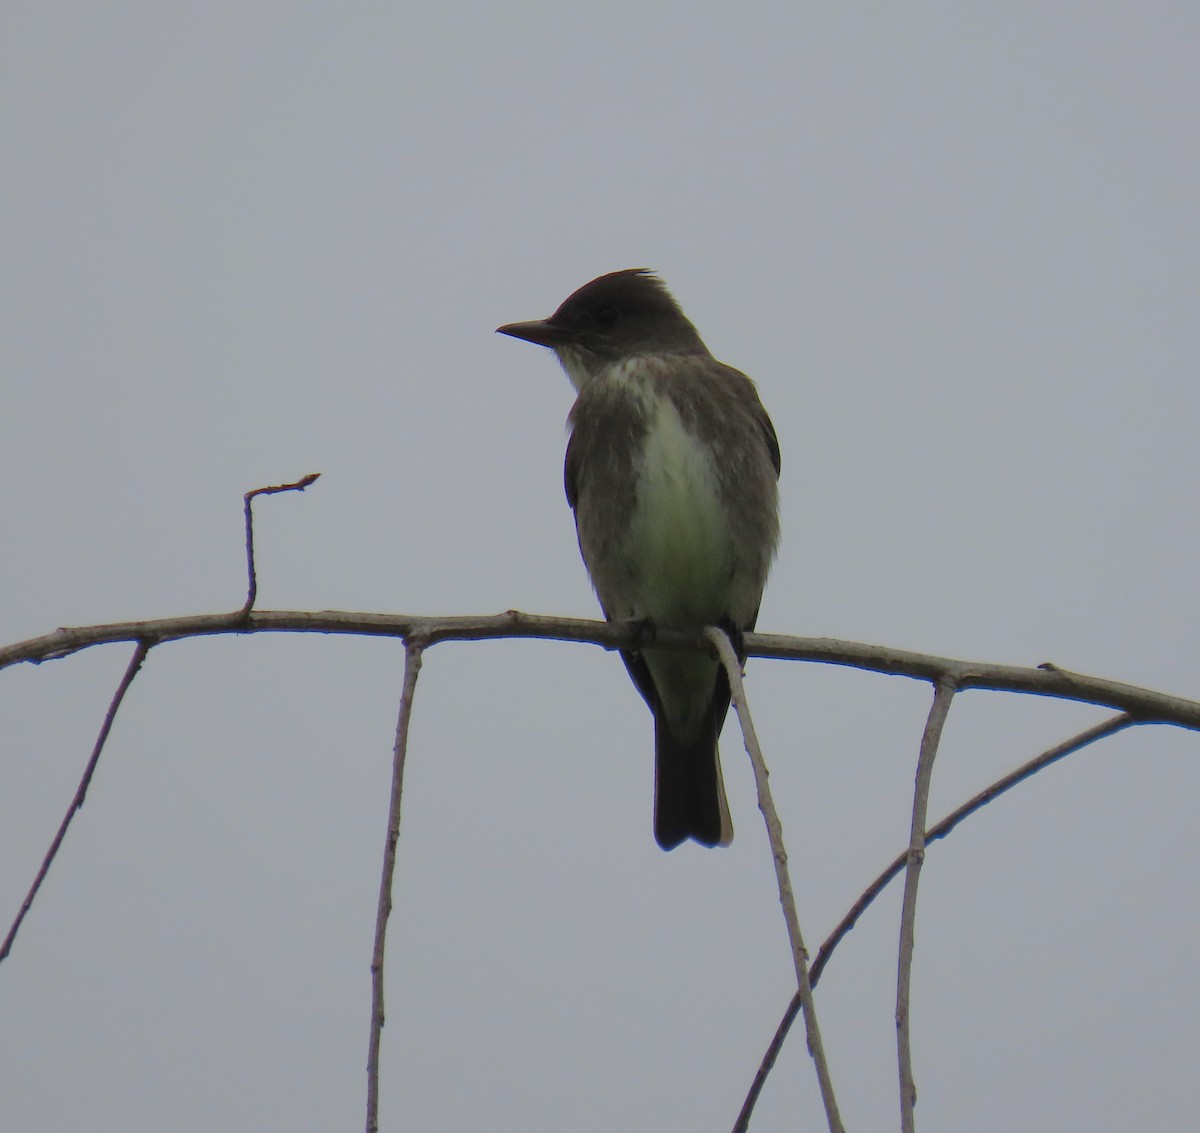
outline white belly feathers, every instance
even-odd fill
[[[708,624],[723,615],[728,602],[732,552],[730,534],[718,491],[717,471],[712,462],[710,450],[699,444],[686,429],[674,405],[666,398],[659,398],[650,421],[637,488],[637,500],[628,535],[643,573],[643,608],[634,615],[649,618],[658,624],[683,626]]]

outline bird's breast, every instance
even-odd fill
[[[707,624],[727,614],[733,548],[730,520],[722,500],[715,452],[686,428],[671,398],[661,394],[647,401],[646,428],[641,452],[633,467],[636,481],[635,503],[627,534],[627,552],[636,560],[641,581],[639,598],[644,608],[636,614],[662,625],[685,626]]]

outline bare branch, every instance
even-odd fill
[[[253,607],[257,596],[257,584],[254,545],[254,535],[252,509],[252,500],[259,495],[274,494],[287,491],[303,491],[320,477],[320,473],[311,473],[293,483],[257,488],[244,494],[244,512],[245,546],[248,580],[247,596],[241,611],[243,615],[249,614]]]
[[[387,926],[392,907],[392,889],[400,824],[403,783],[409,729],[417,679],[422,665],[424,642],[416,637],[406,640],[406,664],[393,750],[392,780],[385,847],[378,903],[373,953],[371,964],[372,996],[370,1031],[367,1067],[368,1079],[366,1133],[378,1133],[379,1060],[381,1035],[385,1020],[384,989],[384,964]]]
[[[512,610],[496,615],[442,617],[326,611],[257,611],[247,608],[228,614],[204,615],[62,629],[39,637],[0,648],[0,667],[62,658],[95,645],[132,641],[145,651],[158,644],[198,636],[268,632],[288,632],[388,636],[420,641],[425,648],[438,642],[522,638],[590,642],[610,650],[640,645],[639,632],[627,624],[534,615]],[[1129,724],[1164,723],[1200,731],[1200,702],[1126,684],[1070,672],[1048,663],[1036,668],[969,662],[835,639],[748,634],[744,638],[747,655],[839,665],[915,679],[953,683],[959,691],[976,688],[1054,697],[1118,709],[1125,715],[1041,758],[1048,762]],[[822,948],[809,976],[814,986],[834,947],[907,859],[907,852],[866,892]],[[943,836],[972,811],[1041,767],[1031,765],[996,784],[928,833],[928,841]],[[783,1019],[743,1108],[746,1119],[800,1003],[796,1000]],[[660,629],[655,639],[658,647],[686,649],[711,648],[703,635]],[[260,493],[292,489],[286,484]]]
[[[1127,714],[1121,714],[1076,735],[1037,756],[982,790],[926,832],[926,846],[946,837],[969,816],[1041,770],[1103,738],[1113,735],[1140,722]],[[895,857],[864,891],[822,945],[810,970],[810,984],[815,988],[836,947],[851,930],[865,911],[903,869],[908,857],[907,849]],[[792,998],[767,1049],[746,1097],[739,1120],[741,1129],[748,1127],[749,1118],[801,1006],[798,991]]]
[[[760,810],[764,817],[772,850],[779,892],[792,951],[798,989],[797,993],[804,1012],[809,1050],[814,1062],[830,1133],[844,1133],[812,998],[808,969],[808,955],[804,945],[789,874],[781,824],[769,789],[768,774],[746,698],[739,660],[726,634],[720,628],[710,627],[703,632],[717,651],[728,677],[732,702],[737,713],[747,751],[754,771]],[[739,1119],[733,1133],[745,1133]]]
[[[914,788],[914,796],[901,919],[897,984],[896,1017],[900,1087],[902,1133],[915,1133],[914,1112],[916,1091],[912,1070],[909,1016],[912,960],[914,951],[916,903],[920,873],[925,853],[925,829],[932,772],[945,721],[957,688],[952,678],[945,678],[938,684],[921,743]]]
[[[8,956],[22,924],[55,859],[74,816],[83,806],[90,783],[121,703],[149,652],[150,644],[138,642],[132,657],[112,697],[91,753],[72,801],[65,814],[28,892],[0,948],[0,963]]]
[[[327,611],[253,611],[202,615],[63,629],[46,635],[0,648],[0,670],[15,663],[53,660],[99,644],[144,640],[152,645],[194,636],[267,632],[293,632],[405,637],[420,636],[430,645],[440,642],[520,638],[591,642],[607,649],[635,648],[642,643],[638,632],[627,624],[534,615],[511,610],[501,614],[443,617]],[[1110,680],[1073,673],[1052,666],[1037,668],[969,662],[835,639],[746,634],[745,645],[748,656],[825,663],[935,682],[952,677],[959,690],[990,689],[1072,700],[1125,711],[1144,722],[1163,722],[1200,731],[1200,702]],[[658,629],[655,640],[657,648],[711,649],[701,634]]]

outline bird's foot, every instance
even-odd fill
[[[637,651],[654,644],[657,638],[657,626],[651,619],[644,617],[626,619],[622,624],[634,635],[634,643],[632,648]]]

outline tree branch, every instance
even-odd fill
[[[527,614],[513,610],[497,615],[435,617],[328,611],[254,611],[251,594],[246,607],[233,613],[190,616],[60,629],[39,637],[0,648],[0,668],[62,658],[92,646],[128,641],[136,643],[141,660],[154,645],[199,636],[272,632],[318,633],[397,637],[421,642],[423,648],[444,641],[526,638],[588,642],[608,649],[635,648],[641,643],[638,631],[628,625]],[[987,789],[928,833],[926,842],[944,836],[969,813],[1049,763],[1099,738],[1132,724],[1163,723],[1200,731],[1200,702],[1126,684],[1069,672],[1049,663],[1033,668],[964,661],[836,639],[747,634],[744,641],[748,656],[829,664],[935,682],[952,682],[958,690],[987,689],[1053,697],[1117,709],[1125,714],[1047,753]],[[814,987],[835,946],[906,861],[907,851],[868,889],[822,947],[809,975]],[[746,1120],[800,1004],[796,998],[781,1022],[742,1110]],[[703,635],[660,629],[655,640],[659,648],[710,649]],[[9,948],[27,908],[22,909],[4,947]],[[31,899],[54,856],[51,852],[31,892]]]
[[[525,638],[589,642],[609,649],[636,648],[643,643],[637,631],[626,624],[528,614],[513,610],[497,615],[431,617],[331,611],[252,611],[246,616],[240,610],[226,614],[201,615],[62,629],[46,635],[0,648],[0,669],[16,663],[57,659],[94,645],[143,640],[152,645],[197,636],[267,632],[354,634],[370,636],[421,637],[428,645],[449,641]],[[982,689],[1017,692],[1089,703],[1127,712],[1144,722],[1162,722],[1200,731],[1200,702],[1106,679],[1076,674],[1048,664],[1035,668],[964,661],[835,639],[746,633],[744,643],[748,656],[830,664],[929,681],[953,679],[959,690]],[[656,647],[710,649],[702,634],[658,629]]]
[[[385,1020],[384,989],[384,968],[387,925],[392,908],[392,889],[399,832],[404,773],[409,729],[417,679],[421,668],[424,645],[419,638],[410,638],[406,643],[406,665],[393,751],[393,765],[386,840],[377,911],[373,954],[371,963],[372,1003],[367,1067],[368,1079],[366,1133],[378,1133],[379,1060],[381,1035]]]
[[[765,821],[774,861],[780,900],[790,941],[798,989],[797,993],[804,1012],[809,1050],[814,1062],[830,1133],[844,1133],[812,998],[808,969],[808,955],[804,945],[788,869],[782,827],[769,787],[768,774],[746,698],[740,662],[727,635],[718,627],[709,627],[704,634],[715,648],[728,677],[732,702],[736,710],[756,782],[759,806]],[[744,1127],[734,1126],[734,1133],[744,1133]]]
[[[22,924],[56,857],[75,814],[81,809],[100,757],[123,699],[146,658],[150,647],[147,643],[139,641],[132,657],[112,697],[91,753],[72,801],[65,814],[36,875],[0,949],[0,963],[8,956]]]
[[[915,938],[915,920],[918,885],[925,852],[925,828],[932,772],[945,721],[957,689],[952,679],[944,678],[938,684],[921,742],[915,781],[909,847],[907,853],[905,884],[902,906],[897,981],[896,1014],[902,1133],[915,1133],[914,1110],[916,1103],[916,1091],[912,1068],[909,1018],[911,975]]]

